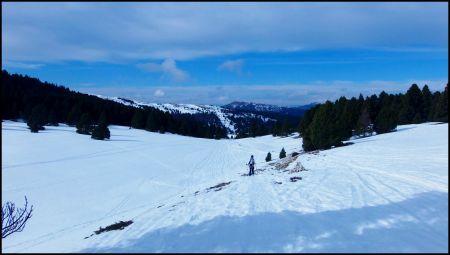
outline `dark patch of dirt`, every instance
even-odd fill
[[[214,186],[207,188],[207,191],[213,190],[215,191],[219,191],[224,187],[230,184],[232,181],[228,182],[226,182],[220,183]]]
[[[302,180],[302,177],[293,176],[295,177],[291,177],[290,180],[292,182],[296,182],[298,180]]]
[[[107,232],[115,230],[122,230],[126,227],[132,224],[134,222],[131,220],[127,221],[120,221],[110,225],[104,228],[103,227],[99,227],[99,230],[93,232],[97,235],[100,234],[104,232]],[[86,239],[93,235],[92,233],[89,237],[85,237],[84,239]]]

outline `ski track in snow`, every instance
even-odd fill
[[[24,123],[4,121],[2,125],[2,201],[11,200],[22,206],[24,194],[35,207],[32,217],[24,230],[3,240],[2,252],[75,252],[79,251],[146,252],[195,252],[212,251],[235,252],[290,252],[294,251],[325,252],[448,251],[448,124],[434,125],[430,123],[402,126],[394,133],[352,140],[355,144],[313,154],[309,153],[301,154],[288,168],[300,161],[308,171],[292,174],[271,168],[263,159],[270,150],[274,161],[283,146],[288,153],[301,150],[301,139],[284,138],[268,136],[233,140],[213,140],[154,133],[111,125],[111,141],[97,141],[75,133],[74,128],[65,126],[51,127],[37,134],[31,134]],[[121,220],[131,220],[135,222],[123,230],[109,232],[83,239],[97,229]],[[256,157],[256,176],[240,176],[248,171],[246,164],[251,153]],[[232,181],[220,190],[207,189],[218,184]],[[302,181],[290,182],[289,177],[302,176]]]

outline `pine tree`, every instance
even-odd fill
[[[362,110],[358,120],[356,130],[356,134],[360,136],[366,137],[367,133],[369,132],[369,128],[372,123],[370,119],[370,116],[366,106]]]
[[[222,128],[218,126],[215,126],[214,138],[216,139],[220,139],[226,137],[226,131]]]
[[[146,124],[145,129],[148,131],[154,132],[158,131],[158,128],[156,120],[154,115],[155,115],[154,113],[150,111],[147,116]]]
[[[80,119],[77,124],[76,127],[77,128],[76,132],[80,134],[84,134],[88,135],[91,134],[92,130],[92,123],[91,118],[89,113],[85,113],[81,115]]]
[[[444,90],[444,92],[439,95],[438,102],[437,102],[435,111],[434,116],[434,121],[448,122],[448,85],[447,85]]]
[[[423,121],[429,121],[430,119],[430,115],[432,102],[433,96],[427,85],[425,85],[422,90],[423,104],[422,106],[423,110]]]
[[[374,126],[374,131],[378,134],[390,132],[396,128],[397,124],[397,120],[395,112],[389,104],[385,104],[380,111],[375,121]]]
[[[281,151],[280,150],[279,158],[281,159],[286,157],[286,153],[283,147]]]
[[[310,129],[308,129],[304,131],[302,138],[302,147],[304,150],[305,151],[312,151],[318,149],[312,144],[311,140]]]
[[[268,162],[272,160],[271,155],[271,154],[269,151],[265,159],[266,162]]]
[[[72,106],[71,110],[67,116],[67,121],[68,125],[72,126],[76,124],[79,120],[81,116],[81,103],[79,103],[77,104]]]
[[[423,103],[422,92],[417,85],[418,84],[413,84],[408,90],[403,98],[402,107],[399,114],[399,120],[400,124],[407,124],[411,123],[415,120],[417,123],[421,122],[424,117],[424,115],[421,108]]]
[[[144,129],[146,123],[145,122],[145,113],[142,109],[136,108],[135,111],[131,121],[131,127],[137,129]]]
[[[273,136],[280,136],[281,134],[281,126],[280,121],[277,120],[276,123],[275,123],[273,128],[272,131]]]
[[[39,104],[32,108],[32,109],[31,113],[27,120],[27,124],[29,127],[31,132],[36,133],[40,130],[45,130],[44,125],[46,124],[47,116],[47,111],[44,105],[43,104]]]
[[[107,126],[108,126],[106,115],[104,112],[100,115],[100,117],[97,125],[93,130],[91,138],[99,140],[109,139],[110,137],[110,131]]]
[[[59,124],[56,118],[56,115],[55,110],[52,109],[49,114],[48,117],[48,121],[49,125],[56,126],[60,125]]]
[[[256,120],[253,120],[251,124],[249,132],[250,132],[250,136],[252,137],[256,137],[257,133],[257,125]]]
[[[282,136],[286,136],[289,135],[289,124],[287,119],[284,119],[281,129],[281,134]]]
[[[303,116],[300,122],[299,127],[299,132],[301,136],[304,136],[304,134],[313,120],[315,112],[320,106],[321,105],[317,105],[312,108],[306,111]]]
[[[338,145],[340,141],[335,132],[336,129],[334,120],[335,118],[333,110],[333,104],[328,101],[326,103],[320,106],[314,115],[313,121],[311,123],[309,129],[310,140],[313,146],[318,149],[328,149],[334,145]]]

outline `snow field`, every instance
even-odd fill
[[[2,126],[2,201],[11,200],[22,206],[24,194],[35,209],[33,215],[23,232],[11,236],[3,241],[2,252],[147,251],[164,252],[175,251],[194,252],[203,251],[244,252],[267,251],[317,251],[448,251],[448,125],[431,123],[401,126],[393,133],[353,140],[355,144],[313,154],[301,154],[289,167],[299,162],[308,170],[297,174],[275,170],[263,160],[269,150],[275,162],[282,147],[289,153],[301,150],[301,139],[268,136],[235,140],[213,140],[155,133],[110,125],[111,141],[98,141],[76,133],[72,126],[49,127],[37,134],[30,133],[24,123],[5,121]],[[113,231],[83,239],[97,229],[122,220],[134,220],[132,225],[120,231]],[[246,164],[251,154],[255,155],[257,174],[250,177],[241,175],[248,172]],[[218,191],[206,189],[220,183],[232,181]],[[302,181],[290,182],[289,177],[302,176]]]

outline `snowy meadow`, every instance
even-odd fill
[[[301,141],[297,134],[287,137],[264,136],[255,138],[214,140],[156,133],[119,126],[110,126],[111,140],[100,141],[75,133],[75,128],[64,125],[49,127],[37,134],[30,133],[24,122],[2,121],[2,201],[12,201],[21,206],[25,194],[34,208],[33,215],[23,232],[17,233],[3,240],[2,252],[290,252],[448,252],[448,124],[429,123],[398,126],[396,132],[352,140],[354,144],[329,150],[303,153]],[[94,231],[117,222],[130,220],[134,223],[121,229],[95,234]],[[251,154],[256,158],[256,175],[248,177],[246,164]],[[283,147],[289,156],[281,161],[278,154]],[[272,161],[264,162],[267,151],[272,153]],[[300,165],[304,167],[303,172],[295,169]],[[302,177],[297,181],[291,181],[291,177]],[[292,158],[292,151],[301,153]]]

